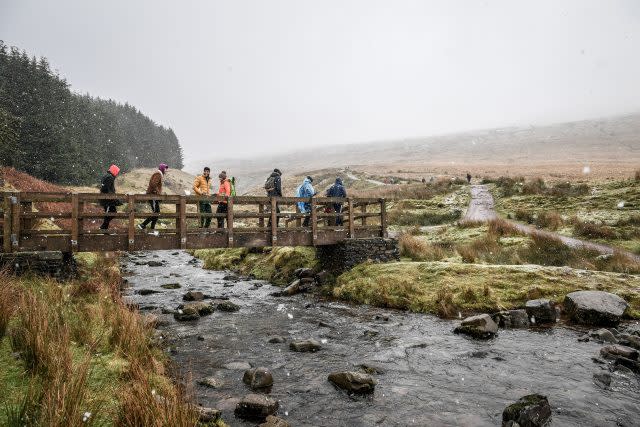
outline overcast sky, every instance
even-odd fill
[[[249,156],[304,147],[423,136],[465,130],[512,125],[531,125],[640,111],[640,1],[535,0],[527,1],[280,0],[229,1],[121,0],[97,1],[89,0],[0,0],[0,39],[48,59],[71,84],[73,90],[133,104],[156,121],[174,129],[183,146],[188,164],[197,165],[198,159]]]

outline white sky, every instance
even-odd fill
[[[239,157],[322,145],[414,137],[480,128],[548,123],[640,111],[640,1],[538,0],[437,1],[369,0],[255,0],[203,1],[66,0],[60,1],[0,0],[0,39],[48,59],[71,84],[74,90],[133,104],[159,123],[173,127],[183,146],[188,164],[196,164],[199,159]]]

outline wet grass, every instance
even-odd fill
[[[615,293],[626,299],[631,306],[630,316],[640,318],[640,277],[621,274],[527,265],[517,266],[506,266],[471,264],[451,262],[399,262],[386,264],[365,263],[338,277],[333,293],[335,297],[354,302],[435,314],[447,317],[455,316],[459,313],[486,312],[522,307],[528,299],[545,297],[560,303],[566,294],[575,290],[594,289]]]
[[[123,303],[119,292],[120,278],[115,260],[99,257],[87,257],[88,263],[82,263],[82,278],[64,283],[37,277],[14,277],[3,275],[0,302],[10,293],[13,304],[0,303],[0,317],[7,319],[5,336],[0,338],[0,390],[0,425],[57,426],[117,425],[133,427],[140,418],[135,414],[155,412],[157,421],[149,425],[194,426],[197,421],[197,411],[184,400],[184,395],[166,374],[167,356],[153,344],[153,330],[144,321],[137,311],[133,311]],[[132,394],[142,386],[152,389],[169,404],[152,404]],[[136,405],[129,405],[132,400],[140,403]]]
[[[276,247],[256,250],[250,250],[246,248],[216,249],[196,250],[193,254],[204,261],[204,268],[218,270],[231,270],[244,275],[252,275],[258,279],[269,281],[275,284],[282,285],[288,284],[292,277],[295,270],[302,267],[316,268],[317,262],[315,255],[315,249],[310,247]]]

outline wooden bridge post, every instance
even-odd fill
[[[271,246],[277,246],[277,203],[275,197],[270,197],[271,207]]]
[[[32,229],[35,222],[35,218],[24,218],[22,222],[22,225],[25,230],[30,230]],[[22,212],[25,212],[29,213],[33,212],[33,201],[23,202]]]
[[[186,249],[187,245],[187,233],[186,210],[186,196],[182,195],[177,206],[179,215],[177,221],[177,227],[179,231],[180,245],[180,249]]]
[[[79,232],[78,227],[79,199],[77,193],[73,193],[71,196],[72,211],[71,214],[71,252],[78,252],[78,244]]]
[[[386,203],[385,199],[380,199],[380,211],[381,237],[385,238],[388,237],[387,230],[386,204]]]
[[[365,203],[364,202],[361,206],[361,211],[364,215],[365,214],[361,219],[362,221],[362,225],[365,226],[367,225],[367,219],[366,215],[367,211],[367,204]]]
[[[258,209],[259,214],[263,214],[264,212],[264,204],[259,202]],[[258,221],[259,226],[260,228],[264,228],[264,218],[262,217],[260,217]]]
[[[227,202],[227,247],[234,247],[233,230],[234,215],[233,212],[233,197],[228,197]]]
[[[3,204],[4,213],[3,234],[3,252],[8,253],[12,251],[11,237],[12,233],[12,218],[11,213],[12,209],[11,200],[11,196],[9,193],[5,193]]]
[[[12,221],[11,228],[12,230],[10,239],[12,247],[12,251],[18,251],[21,233],[20,231],[21,227],[21,220],[20,218],[21,212],[20,193],[14,193],[11,199],[11,207],[12,211],[11,213]]]
[[[135,196],[131,194],[127,195],[128,221],[128,251],[134,251],[135,247]]]
[[[317,233],[317,214],[316,209],[315,198],[311,196],[310,204],[311,210],[311,214],[312,238],[312,245],[316,247]]]
[[[355,236],[354,211],[353,213],[354,206],[352,198],[348,198],[348,203],[349,217],[348,222],[349,220],[349,237],[353,239]]]

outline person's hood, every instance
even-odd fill
[[[162,174],[164,174],[168,168],[168,165],[164,163],[162,163],[158,166],[158,170],[160,170]]]
[[[113,164],[109,167],[108,171],[115,177],[119,174],[120,170],[120,169],[117,165]]]
[[[335,183],[337,185],[338,185],[342,186],[343,184],[343,182],[341,178],[336,178]]]
[[[273,177],[279,177],[282,175],[278,173],[274,171],[275,172],[272,172],[270,176]]]
[[[305,178],[303,181],[303,184],[311,184],[312,182],[309,178]]]

